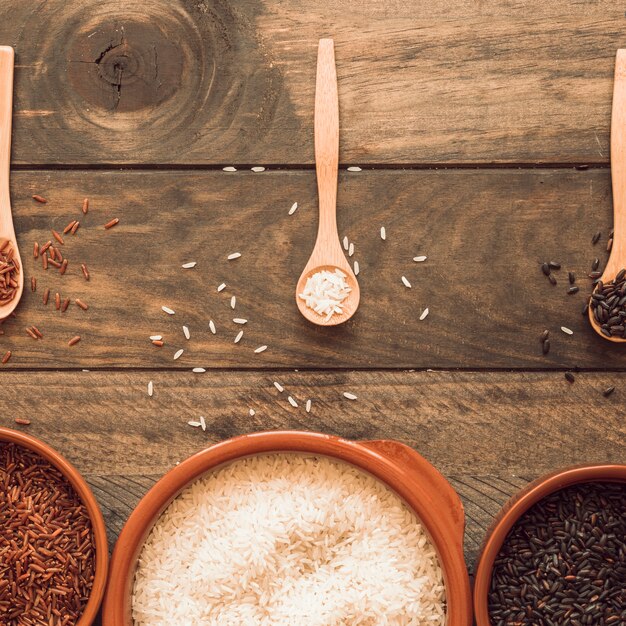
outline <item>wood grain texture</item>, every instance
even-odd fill
[[[314,430],[356,439],[392,438],[412,446],[447,476],[464,500],[468,521],[466,547],[468,559],[472,560],[492,518],[511,493],[543,473],[577,463],[626,463],[625,373],[584,373],[571,386],[560,373],[364,372],[209,372],[205,374],[136,371],[132,372],[3,372],[3,393],[0,403],[0,425],[14,428],[13,417],[25,417],[33,420],[27,431],[54,446],[87,475],[105,514],[112,541],[141,495],[174,464],[214,442],[240,434],[267,429],[297,429]],[[207,433],[186,424],[200,415],[206,416]],[[618,389],[609,399],[602,396],[602,390],[611,383]],[[352,402],[343,397],[344,390],[354,392],[359,398]],[[148,397],[146,390],[149,379],[154,382],[154,397]],[[286,401],[289,393],[301,404],[295,409]],[[272,384],[276,379],[286,388],[281,395]],[[306,398],[312,398],[312,413],[304,412]]]
[[[93,367],[208,368],[230,367],[357,368],[515,368],[626,367],[626,353],[598,338],[580,312],[591,281],[585,277],[595,256],[606,259],[605,246],[612,215],[609,172],[564,170],[498,171],[443,170],[340,173],[338,229],[355,243],[362,301],[356,317],[337,328],[316,328],[300,316],[294,302],[294,286],[316,239],[317,201],[314,172],[72,172],[15,172],[12,193],[19,242],[24,255],[26,283],[33,274],[39,280],[36,294],[26,290],[16,319],[5,323],[0,349],[15,352],[7,368]],[[60,247],[71,263],[65,276],[31,258],[33,242],[51,240],[50,228],[61,231],[72,218],[81,220],[81,228]],[[72,304],[64,315],[41,302],[44,288],[89,303],[88,312]],[[540,261],[553,259],[564,264],[554,288],[540,271]],[[567,296],[567,270],[576,272],[582,292]],[[551,330],[552,349],[547,357],[542,356],[539,336],[544,329]],[[240,327],[231,321],[235,317],[248,319],[241,343],[232,344]],[[46,337],[34,342],[23,329],[34,323]],[[151,346],[148,336],[162,334],[167,344],[161,349]],[[83,217],[80,208],[84,195],[92,199],[89,214]],[[115,216],[121,218],[117,227],[105,231],[102,225]],[[79,264],[87,263],[92,279],[85,283]],[[31,201],[33,192],[49,198],[44,206]],[[591,237],[599,229],[604,234],[599,244],[592,247]],[[67,341],[78,333],[81,343],[69,349]],[[190,342],[181,334],[184,323],[192,330]],[[242,258],[227,262],[228,253],[242,251]],[[411,261],[418,254],[429,255],[425,264]],[[199,263],[193,270],[180,268],[187,260]],[[269,350],[257,356],[253,349],[265,343]],[[163,314],[161,305],[173,307],[175,316]],[[209,333],[209,319],[217,324],[217,336]],[[294,200],[300,203],[295,215],[287,215]],[[561,325],[574,329],[573,337],[561,333]],[[402,286],[402,274],[412,282],[412,290]],[[418,317],[426,306],[431,312],[423,322]],[[186,351],[176,362],[172,357],[180,347]],[[387,228],[387,241],[380,240],[381,225]],[[231,295],[237,295],[236,310],[230,308]],[[219,294],[216,288],[222,281],[228,286]]]
[[[615,50],[623,44],[624,8],[612,0],[574,3],[567,6],[535,0],[497,2],[397,1],[352,3],[256,0],[146,0],[140,3],[94,0],[5,1],[0,8],[0,41],[17,49],[14,159],[18,163],[313,163],[313,112],[316,46],[322,35],[336,40],[341,114],[341,161],[362,163],[607,162],[612,75]]]

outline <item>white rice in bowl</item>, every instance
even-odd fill
[[[446,620],[445,593],[442,571],[436,552],[415,514],[393,492],[376,479],[350,465],[324,457],[285,453],[241,459],[206,475],[186,488],[160,516],[143,546],[136,571],[132,601],[132,615],[136,626],[266,626],[413,625],[443,626]]]

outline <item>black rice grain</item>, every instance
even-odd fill
[[[546,497],[523,514],[510,531],[494,563],[488,599],[490,621],[493,626],[583,626],[623,626],[626,622],[626,483],[587,483],[568,487]]]
[[[611,282],[605,283],[598,281],[596,289],[592,294],[589,302],[594,318],[604,336],[626,338],[626,270],[622,269]]]

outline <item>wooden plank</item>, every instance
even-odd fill
[[[355,439],[393,438],[414,447],[448,477],[464,500],[468,521],[465,550],[471,563],[489,524],[505,500],[528,481],[544,473],[577,463],[626,463],[626,425],[623,395],[626,391],[626,373],[583,373],[570,385],[560,373],[376,372],[210,372],[200,375],[183,372],[4,372],[0,425],[14,428],[13,417],[31,418],[27,432],[40,437],[69,458],[88,478],[104,511],[112,542],[141,495],[176,463],[216,441],[249,432],[268,429],[310,429]],[[206,416],[207,433],[186,424],[200,415]],[[612,396],[604,398],[601,391],[610,383],[618,388]],[[286,400],[289,393],[301,404],[296,410]],[[343,398],[344,390],[358,394],[355,402]],[[148,380],[154,381],[154,397],[146,395]],[[312,398],[312,413],[304,412],[305,399]],[[286,390],[281,394],[272,385],[278,379]]]
[[[0,9],[0,41],[15,46],[17,53],[14,159],[18,163],[112,163],[301,164],[313,162],[312,122],[316,47],[320,35],[336,39],[341,115],[341,161],[358,163],[607,162],[612,76],[615,50],[623,45],[624,8],[611,0],[572,3],[565,12],[560,4],[531,0],[484,3],[412,0],[404,2],[359,2],[349,10],[332,0],[318,2],[257,0],[226,1],[146,0],[139,6],[107,0],[5,2]]]
[[[598,338],[580,313],[591,281],[585,277],[595,255],[604,260],[611,213],[609,173],[605,170],[489,170],[346,172],[339,179],[339,230],[357,244],[354,258],[360,262],[361,307],[352,321],[338,328],[316,328],[301,317],[294,303],[295,284],[313,245],[317,218],[315,177],[313,171],[252,173],[196,172],[17,172],[13,178],[13,201],[28,283],[32,274],[39,280],[36,295],[27,289],[16,320],[5,323],[0,349],[14,351],[7,368],[76,367],[137,367],[189,369],[193,367],[391,368],[515,368],[626,367],[626,352]],[[82,220],[76,236],[67,235],[63,252],[71,262],[65,277],[52,268],[45,272],[32,257],[33,242],[51,239],[50,228],[61,231],[72,218]],[[41,301],[45,286],[67,298],[82,298],[91,307],[85,312],[74,305],[63,315]],[[553,288],[539,269],[541,261],[555,258],[564,265]],[[567,270],[576,272],[582,292],[567,296]],[[544,358],[538,338],[545,328],[552,332],[552,350]],[[235,316],[248,319],[241,344],[232,344],[240,327],[231,321]],[[34,323],[45,338],[34,342],[24,331]],[[161,349],[151,346],[148,336],[163,334],[167,345]],[[85,218],[80,211],[83,195],[91,198],[91,210]],[[119,225],[108,231],[101,226],[113,217],[120,217]],[[29,198],[35,192],[50,198],[44,206]],[[89,266],[92,280],[84,282],[79,264]],[[83,340],[71,349],[66,342],[77,333]],[[591,246],[592,234],[602,229],[601,243]],[[242,251],[241,259],[226,261],[228,253]],[[294,200],[300,203],[295,215],[286,214]],[[187,260],[199,263],[193,270],[180,268]],[[186,340],[181,325],[188,324],[193,338]],[[171,306],[177,314],[168,317],[160,306]],[[217,324],[217,336],[209,333],[209,319]],[[560,332],[561,325],[574,329],[573,337]],[[413,256],[428,255],[426,263],[414,263]],[[378,229],[385,225],[388,239],[382,242]],[[412,290],[402,286],[402,274],[412,282]],[[423,322],[418,317],[426,306],[431,312]],[[180,347],[186,351],[177,362],[172,357]],[[266,344],[268,351],[255,355],[254,348]],[[229,305],[232,295],[238,299],[234,312]],[[218,284],[226,282],[225,291],[217,293]]]

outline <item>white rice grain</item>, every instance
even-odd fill
[[[239,343],[239,342],[243,336],[244,332],[242,329],[237,335],[234,340],[235,345],[236,344]]]
[[[221,283],[217,288],[217,292],[221,292],[222,290],[226,288],[226,284],[225,283]]]
[[[420,316],[419,319],[421,321],[425,319],[428,315],[429,313],[429,309],[428,307],[424,309],[424,310]]]
[[[236,172],[237,170],[235,167],[231,166],[227,166],[222,168],[224,172]]]
[[[346,252],[347,251],[349,250],[349,241],[347,236],[344,236],[343,241],[343,246]]]
[[[184,337],[188,340],[190,340],[190,332],[188,326],[184,325],[182,326]]]
[[[197,264],[198,263],[194,261],[194,262],[183,263],[182,268],[186,269],[190,269],[195,267]]]
[[[137,562],[129,618],[137,626],[244,626],[321,626],[355,624],[443,626],[446,622],[446,600],[443,576],[436,550],[415,513],[387,486],[355,467],[330,458],[291,453],[248,457],[223,465],[191,483],[160,515],[143,545]],[[202,428],[200,419],[189,424]]]
[[[412,286],[408,279],[404,276],[402,276],[401,279],[405,287],[409,288],[413,287]]]
[[[294,407],[296,408],[298,407],[298,403],[296,401],[293,397],[289,395],[288,398],[289,403]]]
[[[346,399],[351,400],[356,400],[357,398],[357,397],[354,393],[348,392],[344,392],[343,395]]]
[[[288,215],[293,215],[297,209],[298,207],[298,203],[296,202],[294,202],[288,212]]]
[[[233,309],[234,310],[236,306],[236,296],[233,295],[231,298],[230,303],[231,309]]]
[[[152,341],[158,341],[162,340],[162,336],[160,335],[154,335],[149,337],[149,339]]]
[[[206,369],[201,367],[196,367],[192,369],[193,374],[194,373],[205,373],[206,371]]]
[[[209,326],[211,333],[215,335],[216,333],[216,327],[214,322],[211,320],[209,321]]]
[[[268,346],[266,345],[262,345],[258,347],[253,351],[257,354],[261,353],[267,350]]]
[[[358,276],[360,269],[360,267],[358,261],[354,261],[354,272],[355,276]]]
[[[254,409],[249,409],[249,415],[250,417],[254,417],[256,413]]]
[[[566,327],[562,326],[561,329],[565,334],[572,335],[574,334],[572,330]]]
[[[251,167],[251,171],[256,172],[261,172],[265,171],[266,168],[262,166],[253,166],[255,167]]]
[[[240,252],[236,252],[228,255],[227,259],[230,260],[234,260],[239,258],[242,256]]]
[[[354,243],[350,242],[349,247],[348,253],[349,257],[352,257],[354,253],[355,249]]]
[[[310,413],[311,411],[312,403],[311,399],[308,399],[306,402],[305,409],[307,413]]]
[[[182,355],[184,353],[184,349],[179,349],[174,355],[173,359],[176,360],[178,360]]]
[[[284,391],[284,387],[279,383],[275,381],[274,380],[273,384],[278,391],[282,393]]]
[[[153,392],[154,390],[152,381],[149,381],[147,388],[148,395],[149,397],[153,397]]]
[[[170,315],[174,315],[175,313],[176,312],[172,309],[166,306],[162,306],[161,309],[166,313]]]
[[[363,171],[361,170],[363,169],[358,166],[349,166],[348,168],[347,166],[347,171],[354,172],[358,172]]]
[[[383,241],[387,240],[386,239],[386,229],[383,225],[380,230],[380,236]]]
[[[414,263],[415,262],[419,262],[417,263],[423,262],[427,260],[427,256],[417,256],[413,258]]]
[[[233,322],[236,324],[242,324],[240,325],[246,324],[248,320],[244,318],[233,318]]]
[[[202,416],[199,417],[200,425],[203,431],[206,431],[206,422],[204,417]]]

